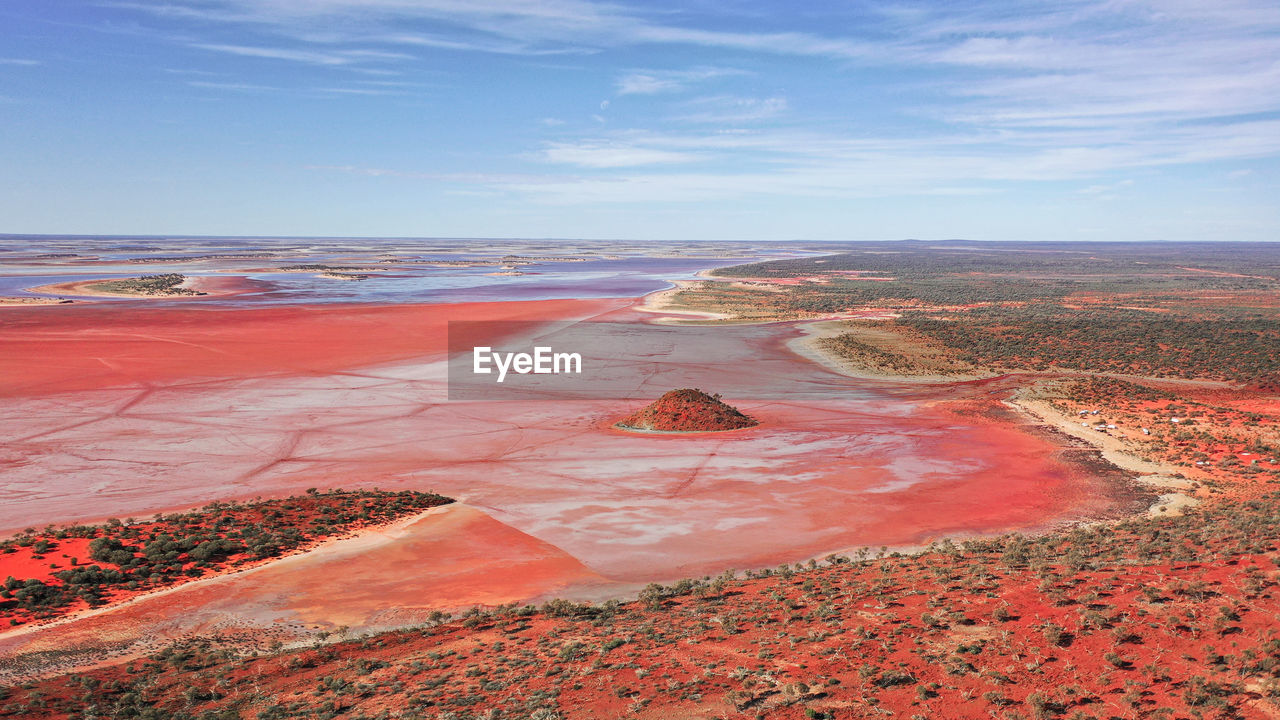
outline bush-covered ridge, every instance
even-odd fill
[[[178,646],[144,661],[26,685],[0,703],[0,717],[246,718],[584,718],[617,717],[795,718],[950,717],[1045,718],[1267,718],[1280,696],[1280,580],[1280,493],[1253,500],[1206,507],[1187,516],[1090,526],[1038,538],[1017,536],[935,545],[919,555],[867,554],[815,564],[647,587],[636,602],[584,605],[558,600],[537,608],[512,606],[473,611],[454,621],[275,655],[241,659],[209,644]]]
[[[381,524],[453,501],[448,498],[429,493],[337,490],[325,492],[310,491],[304,496],[244,503],[216,502],[194,511],[156,516],[150,521],[137,522],[114,519],[104,524],[30,530],[0,543],[0,574],[6,577],[0,589],[0,619],[11,625],[60,616],[86,607],[96,607],[135,593],[170,586],[211,573],[275,557],[361,527]]]

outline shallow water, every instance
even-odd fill
[[[211,238],[188,241],[145,239],[130,243],[120,239],[67,238],[0,238],[0,295],[23,295],[30,288],[53,283],[178,272],[193,277],[240,277],[253,281],[253,290],[230,297],[199,298],[200,303],[242,306],[279,303],[422,302],[470,302],[611,297],[635,297],[672,286],[670,281],[691,278],[697,271],[761,259],[812,253],[792,248],[725,243],[652,244],[632,247],[602,242],[453,241],[374,239],[355,244],[339,240],[299,239],[264,240]],[[337,280],[309,272],[279,272],[272,269],[305,263],[358,268],[368,279],[356,281]],[[517,260],[518,275],[493,275],[504,270],[500,265],[437,267],[432,262],[482,261],[493,264],[513,255],[540,260]],[[97,302],[131,302],[129,298],[93,298]],[[58,293],[39,292],[37,296],[66,296]],[[565,257],[582,258],[578,261],[556,260]]]

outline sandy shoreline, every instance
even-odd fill
[[[1119,438],[1080,427],[1076,420],[1063,415],[1054,409],[1035,384],[1036,380],[1028,376],[1028,384],[1019,388],[1004,404],[1031,422],[1047,425],[1065,434],[1085,442],[1099,451],[1103,459],[1115,467],[1134,474],[1136,482],[1155,489],[1168,490],[1151,505],[1147,514],[1153,516],[1161,514],[1173,515],[1198,504],[1198,500],[1179,491],[1190,489],[1194,482],[1180,477],[1180,469],[1170,464],[1150,462],[1135,456]],[[885,373],[848,361],[821,347],[819,340],[841,334],[842,330],[831,320],[818,320],[797,325],[804,334],[787,342],[788,348],[800,355],[846,376],[862,379],[908,383],[942,384],[987,379],[1000,375],[957,374],[953,375],[906,375]]]
[[[1003,373],[979,374],[928,374],[908,375],[883,372],[869,366],[853,362],[822,347],[821,340],[838,336],[849,331],[836,324],[848,318],[842,316],[797,323],[796,328],[803,334],[788,341],[786,346],[797,354],[843,375],[863,379],[910,383],[941,384],[986,379],[998,376]]]
[[[71,304],[73,301],[69,299],[29,296],[8,296],[4,297],[0,297],[0,307],[22,307]]]
[[[0,632],[0,642],[64,625],[117,610],[195,587],[223,582],[232,577],[242,576],[276,566],[287,561],[297,562],[307,558],[324,557],[325,552],[335,552],[335,546],[347,550],[377,541],[378,536],[389,536],[429,516],[457,504],[456,502],[430,508],[422,512],[398,519],[386,524],[366,527],[346,533],[329,537],[309,545],[298,547],[285,554],[166,587],[140,593],[123,600],[98,607],[85,608],[52,620],[30,622],[16,628]]]
[[[1183,509],[1199,504],[1198,500],[1181,491],[1192,489],[1195,485],[1194,481],[1181,477],[1181,469],[1171,464],[1148,461],[1133,454],[1122,440],[1081,426],[1077,420],[1062,414],[1052,407],[1039,388],[1030,386],[1020,388],[1004,404],[1024,416],[1043,423],[1065,434],[1083,441],[1099,451],[1104,460],[1117,467],[1135,475],[1135,481],[1152,488],[1166,490],[1148,510],[1148,516],[1180,514]]]
[[[638,311],[666,316],[652,321],[657,324],[682,324],[691,322],[684,318],[673,318],[672,315],[686,316],[703,320],[733,320],[729,314],[695,310],[684,308],[675,303],[675,297],[684,290],[696,286],[703,281],[693,280],[672,280],[675,287],[650,293],[640,298],[640,302],[633,307]]]

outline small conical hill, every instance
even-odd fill
[[[719,395],[711,395],[697,389],[676,389],[668,392],[646,407],[618,422],[617,426],[624,429],[651,431],[680,432],[706,432],[732,430],[755,426],[757,421],[720,400]]]

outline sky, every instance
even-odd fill
[[[1058,0],[1051,2],[847,2],[496,0],[0,0],[0,233],[490,237],[760,240],[1278,240],[1280,235],[1280,6],[1273,0]]]

